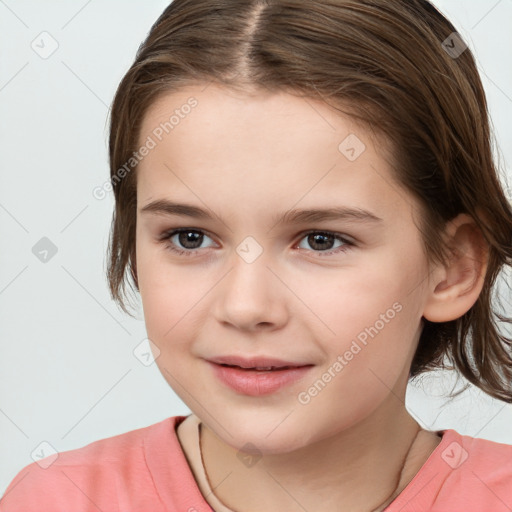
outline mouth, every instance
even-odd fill
[[[291,366],[278,366],[256,367],[246,367],[235,365],[219,364],[219,366],[236,369],[248,371],[267,372],[285,371],[286,370],[302,368],[307,366],[311,366],[313,365]]]
[[[268,356],[260,356],[244,357],[236,355],[226,355],[208,359],[208,361],[223,367],[232,368],[238,368],[243,370],[264,371],[279,371],[299,368],[312,365],[311,363],[288,359],[280,359]]]
[[[293,385],[306,378],[315,365],[311,364],[262,365],[259,363],[255,365],[239,364],[230,364],[223,362],[218,362],[208,361],[213,371],[213,375],[218,382],[239,394],[253,397],[273,394],[278,391]]]

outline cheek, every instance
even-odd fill
[[[187,293],[187,288],[183,288],[183,285],[179,277],[179,273],[175,271],[171,273],[170,265],[166,265],[163,260],[165,256],[163,247],[151,247],[141,242],[137,247],[137,270],[140,294],[142,302],[146,327],[149,338],[159,345],[166,334],[179,320],[184,315],[183,306],[185,301],[183,295]]]
[[[402,369],[414,348],[415,338],[421,317],[419,295],[419,291],[414,289],[416,281],[421,282],[420,277],[413,264],[402,261],[394,254],[382,254],[376,259],[380,265],[365,264],[357,268],[343,269],[338,272],[333,271],[323,277],[318,275],[305,278],[296,291],[298,296],[306,298],[305,302],[309,307],[302,319],[311,333],[327,354],[327,366],[332,365],[339,355],[343,357],[343,366],[360,370],[369,368],[382,369],[390,378]],[[357,380],[357,373],[352,374]]]
[[[309,307],[304,309],[308,321],[316,320],[317,324],[325,326],[321,333],[325,336],[344,339],[356,336],[366,328],[376,323],[381,324],[381,315],[388,313],[387,317],[395,317],[397,306],[393,309],[394,303],[403,301],[403,289],[402,276],[394,275],[393,269],[388,268],[385,272],[370,265],[361,265],[351,268],[330,269],[322,274],[316,272],[304,277],[294,289],[295,294]],[[315,330],[320,333],[320,327]]]
[[[346,427],[366,416],[387,398],[392,390],[399,396],[404,385],[415,348],[414,311],[400,302],[389,303],[381,297],[380,301],[376,300],[369,305],[363,300],[348,302],[346,308],[339,312],[334,328],[337,334],[328,341],[321,341],[327,354],[326,362],[318,371],[313,380],[305,384],[299,403],[310,403],[327,424],[338,426],[342,423]]]
[[[160,250],[141,252],[141,257],[137,264],[139,281],[139,287],[144,313],[145,324],[148,336],[159,348],[164,359],[168,359],[170,353],[175,354],[190,344],[193,339],[199,335],[200,326],[205,320],[197,320],[208,314],[206,297],[212,285],[201,272],[195,272],[185,271],[178,266],[172,265],[165,261],[165,252],[163,248]]]
[[[169,342],[177,342],[182,338],[176,336],[183,328],[194,312],[190,310],[199,299],[197,289],[194,294],[192,282],[188,286],[178,278],[170,279],[162,278],[155,267],[147,273],[141,286],[141,297],[148,336],[158,344]]]

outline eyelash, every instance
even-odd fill
[[[165,243],[166,249],[174,253],[188,257],[193,257],[201,249],[191,249],[187,250],[178,248],[169,240],[177,234],[190,232],[203,234],[209,236],[207,233],[202,230],[189,228],[179,228],[164,233],[160,240]],[[311,252],[317,253],[322,257],[328,256],[349,251],[355,244],[340,234],[334,232],[318,230],[312,230],[301,234],[300,242],[306,237],[312,234],[332,235],[337,240],[341,241],[344,245],[337,248],[326,251],[319,251],[311,250]]]

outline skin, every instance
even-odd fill
[[[481,236],[469,216],[461,215],[448,225],[446,234],[459,251],[448,265],[428,266],[418,228],[418,202],[394,180],[388,148],[350,118],[320,102],[286,93],[241,94],[212,84],[192,86],[159,98],[146,113],[140,134],[141,143],[192,95],[199,103],[138,165],[137,190],[136,270],[148,336],[154,342],[157,365],[171,387],[203,424],[203,457],[207,474],[219,500],[238,512],[315,510],[320,502],[324,511],[371,510],[386,501],[399,483],[398,493],[411,479],[441,440],[434,433],[422,430],[409,453],[407,468],[399,482],[399,473],[420,426],[405,408],[404,401],[410,365],[421,333],[423,317],[435,322],[456,319],[471,308],[482,288],[486,259]],[[217,380],[205,359],[226,354],[263,355],[315,365],[306,378],[267,396],[252,397],[235,392]],[[307,405],[299,402],[298,395],[311,387],[350,347],[353,340],[397,303],[402,307]],[[341,206],[369,210],[382,221],[364,223],[346,219],[277,225],[272,217],[291,209],[321,208]],[[200,219],[140,211],[145,205],[162,198],[211,210],[213,219]],[[337,147],[350,134],[355,134],[367,148],[352,162]],[[235,251],[248,235],[255,239],[263,252],[250,264]],[[161,235],[175,228],[195,229],[205,236],[185,246],[177,236],[163,241]],[[248,469],[236,455],[248,442],[256,446],[263,458]],[[350,246],[329,237],[324,251],[306,233],[310,230],[339,234],[355,244]],[[169,250],[173,245],[194,255],[180,255]]]

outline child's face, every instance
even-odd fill
[[[321,103],[285,94],[245,97],[211,85],[191,88],[164,97],[152,106],[144,120],[139,143],[151,148],[138,167],[136,258],[139,285],[148,335],[161,352],[156,361],[165,379],[186,404],[224,441],[237,449],[250,441],[263,452],[285,452],[311,444],[367,420],[384,421],[401,408],[411,362],[420,333],[420,323],[429,285],[427,264],[416,222],[418,205],[394,180],[382,149],[373,145],[368,133],[350,120]],[[270,357],[313,366],[301,373],[302,377],[272,392],[258,396],[234,390],[218,378],[210,359],[226,355]],[[381,220],[353,217],[278,224],[276,219],[289,210],[340,208],[366,210]],[[211,218],[159,214],[140,210],[156,200],[190,205],[207,211]],[[195,234],[160,240],[163,235],[177,228],[190,228]],[[173,126],[167,135],[161,127],[174,113]],[[192,108],[184,107],[191,96],[198,101]],[[181,255],[168,249],[172,246],[190,253]]]

